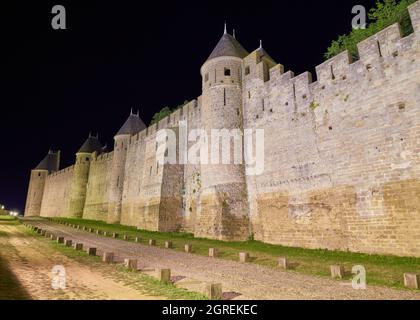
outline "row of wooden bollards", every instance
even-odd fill
[[[404,273],[404,285],[408,288],[419,289],[420,285],[420,275],[412,273]],[[340,265],[331,265],[330,268],[331,277],[335,279],[343,279],[345,276],[345,271],[344,266]],[[280,257],[278,260],[278,265],[281,269],[288,270],[293,269],[294,265],[288,259],[284,257]],[[239,262],[243,263],[247,263],[251,261],[250,253],[245,252],[239,252]],[[219,251],[215,248],[209,248],[208,256],[214,258],[218,257]],[[119,237],[118,233],[101,232],[100,230],[96,230],[97,234],[102,234],[105,236],[111,235],[114,239]],[[193,253],[193,248],[191,244],[185,244],[184,249],[185,253]],[[167,250],[173,248],[173,243],[170,241],[165,241],[164,245]],[[63,222],[58,222],[60,223],[77,229],[81,228],[80,226]],[[156,240],[150,239],[148,242],[150,246],[156,246]],[[129,236],[124,234],[123,239],[125,240],[129,240]],[[136,237],[134,242],[141,242],[141,238]],[[89,229],[90,232],[96,232],[92,229]],[[87,230],[85,226],[82,230]]]
[[[55,234],[51,233],[46,230],[26,224],[23,225],[30,228],[34,231],[41,235],[67,247],[74,247],[74,249],[81,252],[84,248],[83,243],[73,243],[73,241],[65,238],[61,236],[56,236]],[[221,284],[213,283],[207,283],[205,287],[204,294],[211,300],[222,300],[223,297],[222,286]],[[171,269],[155,269],[155,273],[156,277],[160,282],[164,284],[171,284]],[[123,265],[128,269],[134,271],[138,271],[138,260],[126,258]],[[113,252],[104,252],[102,255],[102,262],[106,263],[111,264],[115,262],[115,256]],[[97,248],[93,247],[88,247],[84,249],[89,256],[97,256]],[[151,245],[156,245],[155,239],[154,242],[150,242]]]

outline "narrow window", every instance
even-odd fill
[[[250,68],[251,67],[247,66],[245,68],[245,75],[249,75],[250,73]]]
[[[225,68],[224,71],[224,75],[227,76],[231,76],[231,70],[229,68]]]
[[[224,106],[226,106],[226,90],[224,87],[224,93],[223,91],[224,97],[223,96],[224,99]]]
[[[251,99],[251,93],[252,92],[248,91],[248,99]]]
[[[151,176],[153,167],[150,167],[150,171],[149,176]]]
[[[266,100],[262,99],[262,110],[264,113],[265,109],[265,101]]]
[[[159,172],[159,163],[157,163],[156,168],[157,175]]]
[[[382,57],[382,53],[381,48],[379,41],[377,41],[377,45],[379,53],[379,56]]]
[[[209,80],[209,75],[207,72],[205,75],[205,82],[208,82]]]
[[[217,82],[217,74],[215,69],[214,72],[214,81]]]
[[[293,96],[296,101],[296,88],[294,83],[293,85]]]
[[[120,178],[118,175],[117,180],[117,188],[119,186],[119,182]]]
[[[330,67],[332,80],[335,80],[335,76],[332,64]]]

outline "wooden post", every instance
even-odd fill
[[[169,269],[156,269],[156,274],[159,281],[166,284],[170,283],[171,279],[171,270]]]

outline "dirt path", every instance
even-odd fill
[[[114,252],[119,259],[130,258],[138,258],[140,267],[146,268],[170,268],[173,274],[181,278],[185,277],[205,282],[213,282],[222,283],[224,292],[236,292],[241,293],[240,299],[331,299],[370,299],[374,300],[383,299],[413,299],[420,300],[420,292],[400,290],[374,286],[370,286],[365,290],[355,290],[346,282],[335,281],[330,279],[304,275],[292,272],[285,272],[252,264],[243,264],[236,262],[209,258],[201,256],[141,245],[136,243],[99,236],[87,232],[48,222],[33,222],[45,228],[67,238],[83,242],[85,246],[93,246],[97,248],[99,253],[106,251]]]
[[[67,257],[50,247],[47,243],[36,238],[26,235],[22,226],[4,225],[0,225],[0,232],[5,232],[7,236],[0,237],[1,257],[8,262],[10,270],[14,273],[24,290],[26,290],[32,299],[49,300],[63,299],[67,300],[71,299],[86,300],[98,299],[113,300],[140,300],[165,299],[161,297],[149,296],[142,292],[132,288],[106,276],[101,272]],[[57,265],[65,266],[66,278],[66,290],[54,290],[52,287],[52,268]]]

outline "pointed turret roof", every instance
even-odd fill
[[[219,57],[226,56],[243,58],[250,54],[243,47],[236,39],[236,38],[228,34],[225,26],[225,31],[223,35],[207,60],[207,61]]]
[[[263,47],[262,45],[262,41],[260,39],[260,46],[256,51],[260,52],[262,58],[265,58],[269,60],[269,62],[271,62],[275,64],[276,64],[275,60],[271,57]]]
[[[43,160],[42,160],[34,170],[46,170],[50,172],[54,171],[58,171],[59,167],[59,152],[54,152],[50,150]]]
[[[92,136],[90,133],[89,136],[87,139],[78,151],[77,153],[88,153],[99,152],[102,150],[102,146],[98,138],[98,136]]]
[[[134,115],[131,111],[130,115],[126,121],[116,135],[116,136],[121,135],[133,135],[147,128],[146,127],[146,126],[139,116],[139,113],[135,114]]]

